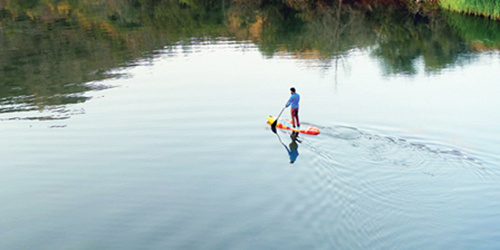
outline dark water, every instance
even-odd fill
[[[1,164],[0,249],[497,249],[500,244],[500,201],[499,127],[500,120],[497,78],[500,60],[497,48],[498,23],[485,20],[429,10],[406,11],[373,5],[370,9],[344,5],[340,13],[337,6],[305,10],[295,6],[212,3],[211,8],[196,2],[168,5],[164,3],[97,1],[93,4],[72,1],[49,4],[33,1],[1,3],[0,95],[0,140]],[[277,115],[287,100],[292,85],[302,96],[300,114],[303,123],[321,128],[319,136],[300,135],[296,141],[286,130],[273,134],[266,122],[266,115]],[[291,165],[288,151],[292,147],[300,154]]]

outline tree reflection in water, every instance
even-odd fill
[[[69,105],[90,100],[85,93],[109,87],[96,82],[107,79],[122,76],[108,73],[112,69],[136,65],[136,61],[154,58],[157,50],[170,50],[180,42],[187,50],[192,43],[201,41],[214,42],[220,37],[243,41],[253,41],[265,57],[286,57],[291,59],[314,61],[317,65],[326,69],[342,66],[353,49],[367,50],[380,62],[385,75],[400,74],[412,75],[418,73],[419,64],[423,63],[425,72],[432,73],[454,65],[467,63],[474,51],[499,47],[500,35],[483,36],[491,33],[491,20],[476,22],[470,18],[466,20],[455,14],[443,15],[436,5],[426,5],[402,6],[390,0],[378,5],[368,1],[285,1],[281,2],[230,0],[214,1],[150,0],[46,1],[32,0],[27,1],[0,1],[0,113],[16,113],[22,111],[53,110],[51,118],[68,118],[72,112]],[[478,45],[477,39],[487,41]]]

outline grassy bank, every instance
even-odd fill
[[[461,13],[472,14],[487,17],[494,19],[500,20],[500,0],[440,0],[440,5],[444,8],[449,10],[456,11]]]

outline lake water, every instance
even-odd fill
[[[411,69],[388,66],[388,60],[379,56],[383,43],[351,47],[332,57],[318,59],[312,49],[295,52],[280,48],[270,57],[255,40],[220,37],[167,44],[136,57],[125,52],[128,63],[102,67],[103,75],[95,79],[61,80],[61,90],[48,92],[51,86],[23,92],[44,79],[56,82],[71,73],[48,74],[27,83],[4,75],[2,88],[11,91],[0,99],[1,204],[0,209],[0,249],[497,249],[500,244],[500,124],[498,71],[500,67],[500,56],[497,50],[478,51],[461,49],[456,61],[433,67],[424,53],[411,59]],[[288,99],[293,85],[301,96],[300,117],[302,123],[319,127],[321,132],[318,136],[300,135],[295,145],[289,132],[280,130],[274,135],[266,121],[266,116],[278,114]],[[292,165],[287,151],[296,146],[300,155]],[[2,51],[2,55],[21,52],[11,49]],[[288,109],[282,116],[290,117]]]

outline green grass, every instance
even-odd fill
[[[440,0],[440,4],[443,8],[458,12],[488,17],[492,19],[500,19],[500,0]]]

